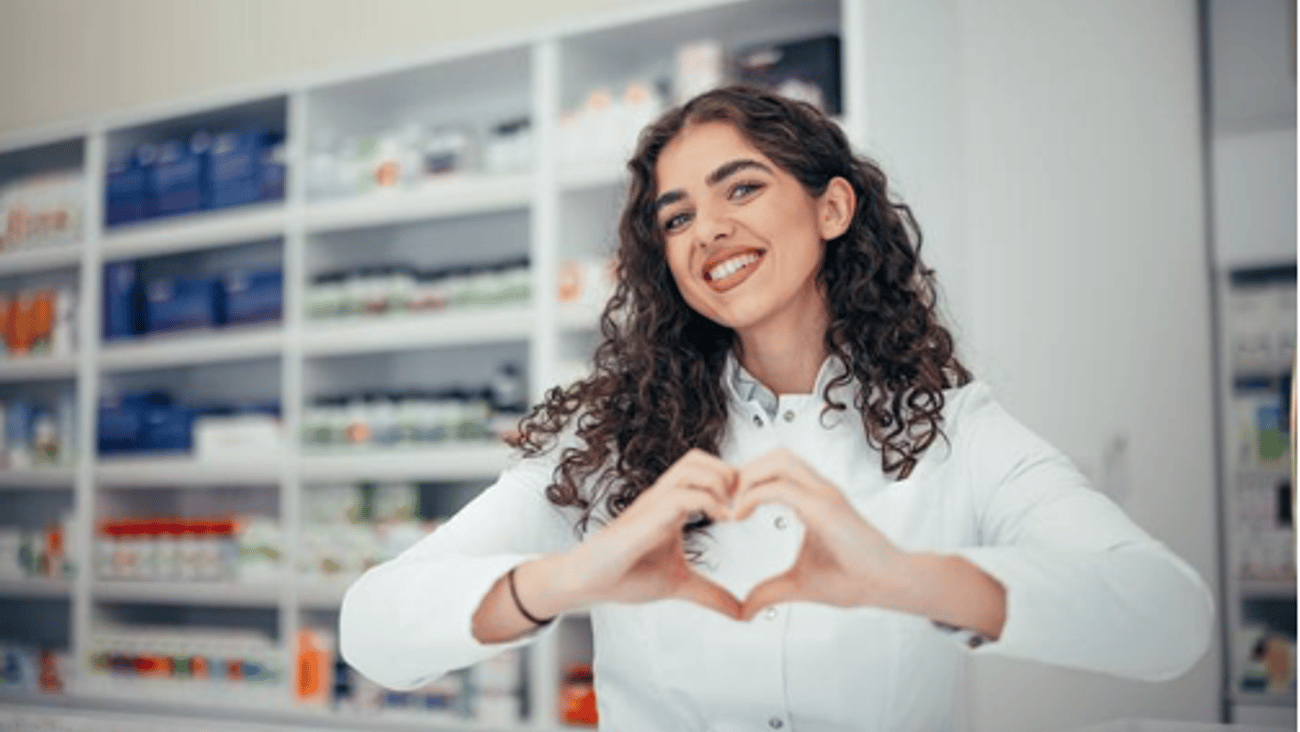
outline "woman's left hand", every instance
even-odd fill
[[[777,448],[740,469],[732,506],[734,520],[744,520],[762,503],[780,503],[794,510],[805,526],[804,541],[795,562],[788,570],[758,584],[743,602],[741,612],[743,619],[749,620],[764,608],[781,602],[806,601],[845,607],[886,605],[888,596],[903,580],[906,553],[897,548],[886,536],[863,518],[837,487],[829,483],[792,451]]]

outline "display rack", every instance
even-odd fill
[[[729,54],[754,44],[836,34],[846,47],[841,66],[844,112],[838,120],[857,145],[865,141],[863,54],[850,48],[864,31],[862,0],[694,0],[612,15],[495,41],[439,49],[397,62],[283,80],[280,84],[0,140],[0,183],[34,173],[76,170],[85,182],[81,244],[0,253],[0,281],[24,286],[54,273],[79,283],[78,338],[73,355],[0,361],[0,390],[71,387],[76,393],[76,453],[56,466],[0,469],[0,500],[20,508],[26,524],[45,524],[72,509],[66,544],[75,572],[68,576],[0,580],[0,604],[9,609],[0,642],[53,644],[73,664],[75,684],[58,694],[0,689],[0,705],[10,710],[61,707],[159,719],[174,715],[299,728],[424,730],[561,729],[557,698],[565,665],[591,660],[590,621],[580,613],[526,652],[526,714],[518,720],[495,723],[440,714],[361,715],[296,704],[291,688],[299,630],[310,623],[335,623],[345,583],[312,582],[298,576],[304,515],[320,486],[348,482],[418,481],[450,492],[482,489],[513,459],[504,444],[483,440],[418,448],[322,452],[299,444],[306,403],[331,390],[442,384],[481,377],[505,359],[524,364],[530,400],[569,376],[590,353],[601,298],[557,302],[557,276],[565,262],[609,257],[632,129],[583,159],[561,145],[567,118],[597,88],[618,95],[629,84],[655,85],[673,74],[674,53],[681,45],[711,39]],[[221,490],[274,518],[284,550],[274,582],[108,580],[94,576],[96,529],[104,519],[122,517],[149,490],[175,506]],[[252,125],[284,135],[287,178],[283,199],[107,226],[105,171],[132,146],[203,130]],[[87,683],[93,638],[105,617],[224,624],[268,631],[275,641],[279,683],[250,706],[226,707],[223,699],[188,699],[159,685]],[[283,315],[272,324],[122,341],[104,338],[104,265],[132,260],[209,270],[252,259],[283,267]],[[163,385],[193,396],[279,399],[284,445],[275,457],[217,460],[170,454],[99,457],[96,451],[97,404],[113,388]],[[345,135],[377,135],[410,123],[485,126],[520,117],[529,120],[528,165],[342,195],[317,174],[315,141]],[[527,256],[532,297],[522,304],[322,321],[305,316],[309,282],[332,267],[352,266],[377,252],[428,267]]]
[[[1296,260],[1284,253],[1276,257],[1222,258],[1217,285],[1219,293],[1217,320],[1220,325],[1220,392],[1224,453],[1222,496],[1226,654],[1228,664],[1226,702],[1232,722],[1294,725],[1297,700],[1294,681],[1296,610],[1295,532],[1293,518],[1294,464],[1287,422],[1295,357]],[[1281,678],[1278,664],[1287,669]]]

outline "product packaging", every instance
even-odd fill
[[[771,43],[745,48],[737,54],[737,76],[740,81],[763,87],[787,97],[807,102],[829,115],[839,115],[842,111],[841,101],[840,40],[838,36],[829,35],[801,40]]]

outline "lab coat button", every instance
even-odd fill
[[[783,727],[784,723],[782,719],[775,717],[769,718],[769,726],[773,729],[779,729]]]
[[[761,427],[763,426],[763,421],[761,417],[757,415],[753,416],[753,421],[756,426]]]
[[[779,530],[783,530],[787,527],[788,523],[787,518],[783,516],[779,516],[775,518],[774,523],[775,528]]]
[[[795,418],[795,412],[792,410],[787,410],[784,414],[784,419],[788,422],[793,422]]]
[[[775,607],[770,607],[765,611],[765,615],[766,619],[771,620],[776,619],[778,612]]]

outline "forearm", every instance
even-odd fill
[[[506,574],[502,575],[492,586],[483,598],[472,618],[472,633],[476,640],[486,644],[509,642],[537,629],[537,625],[522,614],[520,604],[535,618],[551,618],[580,609],[587,604],[572,580],[574,573],[570,567],[571,555],[567,553],[556,553],[522,563],[515,569],[515,588],[519,597],[518,605],[512,596]]]
[[[888,609],[911,613],[942,623],[978,632],[988,639],[995,640],[1001,636],[1006,617],[1006,590],[998,581],[969,561],[959,556],[918,552],[905,554],[882,606]]]

